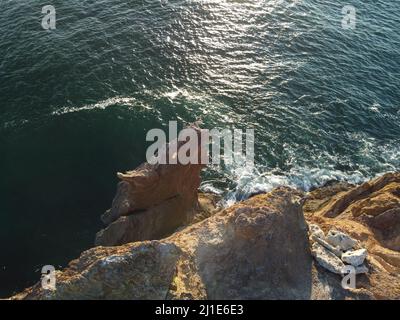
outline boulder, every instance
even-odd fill
[[[345,265],[338,256],[334,254],[329,250],[317,242],[315,242],[312,246],[311,252],[314,257],[318,263],[320,265],[331,272],[338,274],[342,274],[344,269]]]
[[[365,249],[361,249],[357,250],[352,251],[352,250],[343,253],[341,258],[343,262],[347,263],[355,267],[357,267],[363,264],[365,259],[367,256],[367,250]]]
[[[341,250],[339,249],[338,249],[327,242],[323,239],[314,235],[310,238],[314,241],[318,243],[335,255],[340,258],[342,254]]]
[[[177,228],[192,221],[196,212],[199,208],[198,197],[198,189],[200,185],[200,171],[204,165],[198,164],[181,164],[178,160],[176,164],[154,164],[144,163],[134,170],[124,173],[118,173],[118,177],[122,180],[118,185],[116,195],[112,203],[112,207],[103,214],[101,219],[107,226],[96,234],[95,245],[110,246],[120,245],[128,242],[159,239],[174,232]],[[177,151],[185,142],[176,143],[176,140],[166,145],[166,153],[168,158],[171,144],[177,143]],[[198,137],[198,151],[201,147],[201,130],[196,127],[190,127],[196,130]]]
[[[186,299],[306,299],[312,298],[314,273],[307,235],[307,228],[301,209],[301,195],[292,189],[280,188],[269,194],[257,196],[229,208],[223,209],[206,219],[185,228],[164,239],[131,243],[113,247],[96,247],[85,252],[66,269],[57,273],[57,286],[55,291],[45,291],[39,284],[12,298],[17,299]]]
[[[344,233],[337,230],[330,230],[327,235],[326,240],[328,243],[335,247],[341,249],[339,250],[345,251],[353,248],[357,245],[357,241],[353,239],[348,235]]]
[[[381,236],[386,231],[361,218],[372,212],[370,208],[365,212],[360,208],[359,215],[353,215],[351,208],[368,199],[389,192],[396,196],[396,187],[392,184],[395,178],[391,173],[388,178],[379,179],[372,183],[353,200],[344,201],[348,206],[342,206],[343,212],[337,208],[332,218],[323,211],[333,209],[329,201],[319,202],[314,212],[309,208],[307,215],[308,224],[315,224],[325,231],[334,229],[346,234],[358,242],[358,246],[368,249],[368,260],[356,267],[356,289],[345,290],[341,285],[341,269],[344,264],[338,257],[317,241],[311,247],[317,264],[312,259],[307,231],[314,232],[319,228],[307,228],[302,209],[305,194],[288,188],[278,188],[267,194],[261,194],[227,208],[222,208],[211,214],[204,212],[200,214],[198,222],[182,226],[173,234],[160,240],[142,241],[111,247],[96,247],[84,252],[78,259],[71,262],[67,268],[56,273],[57,287],[52,291],[42,289],[40,282],[9,299],[400,299],[400,253],[388,247]],[[332,196],[335,202],[347,192],[338,187],[339,193]],[[390,212],[379,222],[386,226],[386,220],[397,215]],[[384,201],[378,201],[376,205],[385,206]],[[397,228],[393,228],[390,235],[394,236]],[[326,240],[314,234],[315,239]],[[387,211],[378,209],[379,215]],[[119,217],[115,222],[130,215]]]
[[[367,262],[356,267],[356,273],[364,273],[357,278],[357,283],[372,292],[375,298],[399,299],[400,295],[400,185],[400,173],[388,173],[382,176],[357,186],[346,188],[336,188],[337,193],[333,193],[334,188],[330,188],[331,198],[327,200],[316,202],[320,197],[320,191],[315,190],[308,194],[304,207],[307,208],[306,218],[309,224],[316,224],[324,230],[329,230],[333,229],[349,236],[358,243],[344,257],[348,263],[360,264],[362,260]],[[351,252],[360,248],[365,248],[368,252],[368,261],[362,259],[366,252],[362,249],[359,261],[349,260],[346,256],[352,256]],[[334,237],[327,236],[335,246],[340,242]],[[343,248],[347,248],[355,241],[350,241]],[[311,203],[306,202],[310,199]]]

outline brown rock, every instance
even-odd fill
[[[329,218],[333,218],[344,212],[350,205],[357,201],[367,198],[372,194],[380,190],[391,183],[400,184],[400,173],[388,173],[376,179],[366,182],[359,186],[352,188],[348,191],[342,194],[340,193],[334,196],[328,204],[322,208],[319,214]]]
[[[220,211],[207,219],[186,228],[161,241],[141,242],[108,248],[99,247],[86,251],[65,270],[57,274],[57,288],[54,292],[43,291],[38,284],[13,298],[17,299],[161,299],[188,299],[310,299],[312,292],[313,270],[307,235],[307,227],[302,214],[300,196],[296,191],[282,188],[267,195],[260,195],[242,203]]]
[[[169,286],[175,271],[175,266],[180,255],[180,250],[171,243],[161,243],[157,241],[133,243],[118,247],[107,248],[97,247],[84,252],[79,259],[72,261],[67,269],[56,274],[56,290],[43,290],[39,283],[12,298],[14,299],[32,299],[36,300],[59,299],[75,300],[80,299],[165,299],[169,290]]]
[[[303,194],[288,188],[278,188],[267,194],[259,195],[213,214],[201,221],[186,227],[162,240],[131,243],[115,247],[96,247],[85,252],[66,269],[57,273],[57,287],[55,291],[43,290],[38,284],[11,298],[14,299],[206,299],[400,299],[400,255],[398,251],[388,248],[379,236],[379,232],[386,232],[385,228],[397,219],[397,212],[377,209],[378,215],[373,215],[371,207],[386,205],[384,201],[377,201],[376,197],[391,198],[396,195],[395,178],[391,175],[371,182],[362,192],[352,190],[339,192],[333,201],[343,205],[337,206],[329,201],[319,205],[317,211],[310,210],[307,215],[308,221],[320,226],[325,232],[333,228],[346,233],[355,239],[368,250],[366,266],[370,272],[364,275],[357,275],[357,289],[346,290],[341,287],[341,276],[331,273],[313,262],[310,251],[307,228],[302,212]],[[327,217],[325,210],[331,210],[336,207],[334,218]],[[395,210],[390,201],[390,210]],[[357,195],[351,200],[350,194]],[[367,215],[371,221],[364,220]],[[362,206],[367,208],[364,213]],[[347,200],[340,200],[342,196]]]
[[[221,196],[216,194],[210,193],[199,192],[198,195],[199,205],[198,210],[196,210],[194,218],[192,222],[193,223],[199,222],[205,219],[210,217],[221,209],[221,207],[219,203],[222,199],[222,197]]]
[[[344,182],[331,182],[319,188],[313,190],[307,194],[307,200],[304,204],[303,209],[305,216],[310,212],[312,213],[317,211],[324,206],[330,202],[334,196],[338,195],[339,193],[343,193],[348,191],[354,187],[354,185]]]
[[[117,193],[112,204],[112,208],[105,213],[102,217],[104,223],[109,224],[116,220],[121,216],[130,215],[147,209],[160,204],[164,201],[177,196],[180,196],[189,202],[195,203],[197,200],[197,190],[200,184],[200,177],[201,165],[183,165],[179,164],[173,165],[152,165],[145,163],[140,166],[136,169],[123,174],[119,173],[118,176],[122,181],[118,184]]]
[[[118,173],[118,177],[122,180],[118,185],[117,193],[112,203],[112,207],[102,217],[102,221],[109,226],[97,233],[95,243],[96,245],[111,246],[124,244],[129,242],[158,239],[172,233],[179,227],[191,221],[199,208],[198,197],[198,188],[200,184],[200,172],[203,166],[199,164],[190,164],[184,165],[179,163],[175,164],[159,164],[153,165],[145,163],[134,170],[124,174]],[[201,145],[200,136],[201,130],[193,126],[198,135],[198,151]],[[178,150],[185,142],[178,142]],[[169,145],[167,145],[167,156],[169,153]]]
[[[388,173],[378,178],[352,188],[347,191],[341,191],[334,195],[331,200],[319,207],[315,211],[309,210],[306,216],[310,223],[318,224],[325,231],[334,228],[344,232],[360,242],[361,247],[367,248],[369,255],[367,259],[372,271],[367,275],[360,278],[361,284],[371,292],[374,298],[400,298],[400,292],[400,177],[400,173]]]
[[[100,246],[113,246],[138,241],[160,239],[170,234],[182,225],[191,221],[197,208],[197,201],[194,199],[183,199],[182,196],[178,195],[146,210],[126,216],[122,216],[104,229],[98,232],[96,236],[95,245]]]

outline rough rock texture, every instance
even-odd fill
[[[319,237],[314,234],[313,236],[312,234],[311,240],[314,242],[316,242],[323,246],[323,247],[331,252],[340,258],[342,254],[342,251],[328,243],[325,239]]]
[[[400,299],[400,177],[400,173],[389,173],[358,186],[345,185],[341,184],[332,191],[332,187],[318,189],[310,193],[304,206],[306,219],[310,223],[319,225],[325,232],[333,228],[348,234],[359,242],[360,246],[367,249],[369,255],[366,259],[369,270],[368,275],[357,277],[357,287],[366,288],[372,293],[373,297],[378,299],[385,298]]]
[[[136,169],[125,173],[118,173],[118,177],[122,180],[118,185],[117,192],[110,209],[103,214],[102,221],[108,226],[96,234],[95,245],[113,246],[136,241],[159,239],[170,234],[180,226],[189,222],[193,219],[195,213],[199,208],[197,191],[200,184],[200,172],[203,166],[199,164],[181,164],[178,160],[178,164],[160,164],[152,165],[148,163],[144,163]],[[197,132],[199,139],[197,147],[200,151],[200,129],[192,127]],[[170,143],[166,148],[166,154],[169,155],[170,149]],[[177,151],[185,143],[183,142],[177,145]]]
[[[316,260],[321,266],[330,271],[337,274],[342,274],[343,270],[345,266],[341,259],[340,258],[325,247],[317,242],[314,242],[312,246],[312,254],[315,258]]]
[[[193,223],[201,221],[209,217],[217,211],[220,196],[208,193],[198,193],[198,202],[195,208],[189,209],[185,212],[191,219],[180,220],[182,211],[181,202],[176,199],[171,199],[166,201],[161,205],[145,211],[147,216],[142,216],[133,218],[130,216],[125,216],[121,217],[115,222],[108,227],[106,233],[103,229],[97,234],[96,245],[102,245],[106,246],[122,244],[136,241],[156,239],[160,239],[171,234],[172,232],[184,227],[189,223]],[[162,209],[167,207],[167,211]],[[161,232],[156,233],[157,229]],[[134,233],[130,232],[135,229]],[[172,209],[175,205],[175,210]]]
[[[197,198],[193,198],[189,201],[180,196],[176,196],[165,201],[158,205],[137,213],[126,216],[122,216],[107,227],[97,233],[95,243],[98,246],[112,246],[119,245],[131,242],[155,239],[159,239],[170,234],[183,224],[190,222],[194,215],[198,205]]]
[[[85,298],[108,299],[157,299],[161,298],[178,299],[190,298],[201,299],[308,299],[312,297],[313,269],[307,234],[307,227],[301,209],[301,199],[296,191],[286,189],[278,189],[269,194],[256,196],[244,202],[220,211],[207,219],[192,225],[163,240],[140,242],[111,248],[97,247],[83,253],[78,260],[73,261],[67,269],[57,274],[57,291],[44,291],[37,285],[14,297],[29,299],[81,299]]]
[[[39,283],[14,298],[35,299],[66,299],[70,300],[83,299],[164,299],[168,292],[171,280],[175,271],[175,266],[181,254],[180,250],[174,245],[170,243],[162,243],[158,241],[144,241],[117,247],[96,247],[83,253],[80,258],[71,262],[66,270],[56,273],[56,291],[42,289]]]
[[[348,235],[344,233],[334,229],[329,230],[327,237],[323,231],[317,224],[310,223],[309,226],[310,241],[312,244],[312,254],[319,265],[329,271],[343,276],[354,270],[347,267],[351,266],[355,267],[355,274],[368,273],[368,268],[363,263],[367,255],[367,250],[363,248],[357,250],[353,250],[356,246],[359,247],[359,243]]]
[[[286,189],[277,189],[273,193],[256,197],[227,209],[221,211],[212,217],[188,228],[183,233],[171,238],[180,244],[180,248],[190,256],[178,266],[178,271],[174,278],[169,295],[170,298],[247,299],[296,299],[309,297],[311,293],[311,260],[307,237],[307,229],[301,209],[301,199],[296,192]],[[191,281],[199,278],[199,286]],[[204,291],[199,290],[204,287]]]
[[[325,238],[325,235],[323,231],[318,225],[314,224],[309,224],[309,231],[311,235],[311,237],[316,237],[321,239]]]
[[[347,235],[342,232],[335,230],[330,230],[326,238],[328,243],[338,248],[343,251],[346,251],[355,247],[357,244],[356,240],[353,239]]]
[[[365,264],[357,268],[356,273],[369,273],[357,275],[356,289],[343,289],[341,285],[342,276],[328,271],[314,262],[311,253],[307,227],[302,210],[304,196],[300,192],[286,188],[278,188],[267,194],[259,195],[225,209],[198,215],[200,221],[185,227],[165,239],[132,243],[114,247],[96,247],[83,253],[80,258],[71,262],[68,268],[57,273],[57,287],[55,291],[43,290],[38,284],[11,298],[14,299],[200,299],[400,299],[400,255],[396,247],[398,243],[397,204],[400,174],[389,174],[360,186],[342,185],[338,187],[330,185],[328,190],[319,189],[309,193],[304,204],[306,219],[312,226],[310,232],[316,234],[327,234],[331,228],[346,233],[369,251]],[[313,243],[313,252],[326,250],[318,243]]]
[[[367,256],[367,250],[365,249],[358,249],[360,250],[348,251],[344,253],[343,253],[341,258],[344,262],[349,264],[355,267],[361,266],[364,262],[364,261]]]

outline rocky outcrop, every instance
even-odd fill
[[[310,240],[312,243],[312,254],[319,265],[331,272],[345,276],[349,270],[348,266],[353,266],[356,274],[364,273],[368,272],[368,268],[363,264],[366,256],[367,256],[367,250],[362,248],[363,249],[353,250],[359,247],[359,243],[348,235],[342,232],[332,229],[329,231],[327,237],[319,226],[315,224],[310,224]]]
[[[261,194],[227,208],[211,211],[213,201],[206,197],[204,211],[189,225],[182,226],[178,231],[163,239],[130,243],[112,247],[96,247],[85,252],[64,270],[57,272],[56,290],[42,289],[40,283],[11,298],[16,299],[400,299],[400,256],[396,249],[397,225],[398,174],[388,174],[365,185],[359,186],[344,185],[321,188],[306,195],[290,188],[278,188],[267,194]],[[340,271],[344,262],[356,265],[356,289],[342,288]]]
[[[343,245],[347,245],[341,235],[345,234],[356,240],[360,245],[359,249],[363,248],[367,250],[351,250],[341,258],[346,262],[355,265],[365,261],[369,270],[367,274],[358,278],[358,286],[368,288],[375,298],[391,298],[396,299],[400,298],[400,173],[389,173],[358,186],[342,185],[335,188],[336,192],[332,192],[332,185],[325,190],[321,188],[310,193],[304,206],[305,216],[309,223],[318,225],[325,231],[333,229],[338,230],[336,237]]]
[[[287,189],[277,189],[271,194],[258,196],[232,207],[220,211],[207,219],[187,227],[164,240],[138,242],[116,247],[97,247],[83,253],[79,259],[72,262],[66,270],[57,273],[57,287],[55,291],[44,290],[38,285],[15,297],[29,299],[166,299],[189,299],[307,299],[311,297],[312,273],[312,264],[307,235],[307,227],[301,209],[301,197],[297,192]]]
[[[164,299],[169,290],[170,283],[175,271],[175,266],[181,254],[180,250],[173,244],[156,241],[143,241],[116,247],[97,247],[84,252],[79,259],[72,261],[66,270],[56,273],[56,290],[43,290],[39,283],[21,294],[14,297],[16,299],[66,299],[70,300],[83,299]]]
[[[159,239],[170,234],[179,227],[193,220],[195,213],[199,210],[198,199],[198,189],[200,185],[200,172],[203,166],[199,164],[180,164],[175,153],[173,156],[176,160],[177,164],[160,164],[152,165],[146,162],[134,170],[124,173],[118,173],[118,177],[122,180],[118,185],[116,195],[112,203],[112,207],[103,214],[102,220],[108,227],[98,232],[96,236],[95,244],[103,246],[114,246],[136,241]],[[198,150],[200,150],[201,140],[200,142],[201,130],[195,127],[191,127],[198,133]],[[167,159],[169,158],[170,144],[166,148]],[[177,144],[177,151],[185,143],[181,142]],[[177,142],[173,140],[172,144]]]

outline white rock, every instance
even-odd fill
[[[346,268],[342,269],[342,276],[343,276],[349,273],[351,269],[348,268],[350,267],[355,271],[351,271],[356,273],[354,274],[364,274],[369,272],[369,269],[363,263],[363,265],[355,267],[350,265],[345,265],[345,267]]]
[[[312,254],[318,263],[320,265],[326,269],[332,272],[337,274],[341,274],[344,266],[345,266],[343,262],[334,254],[327,249],[319,243],[315,242],[312,246],[311,250]]]
[[[324,239],[325,237],[325,235],[323,231],[318,225],[314,224],[310,224],[309,226],[310,232],[311,235],[315,235],[316,237]]]
[[[352,265],[355,267],[362,265],[367,255],[367,250],[365,249],[358,249],[360,250],[348,251],[342,254],[342,258],[341,256],[342,261]]]
[[[328,232],[328,234],[326,238],[327,242],[343,251],[346,251],[350,249],[354,248],[357,243],[358,242],[346,234],[342,232],[333,229]]]
[[[314,235],[312,235],[311,238],[313,240],[316,242],[317,242],[328,250],[333,253],[338,257],[341,258],[342,252],[341,250],[334,247],[323,239],[318,237]]]

